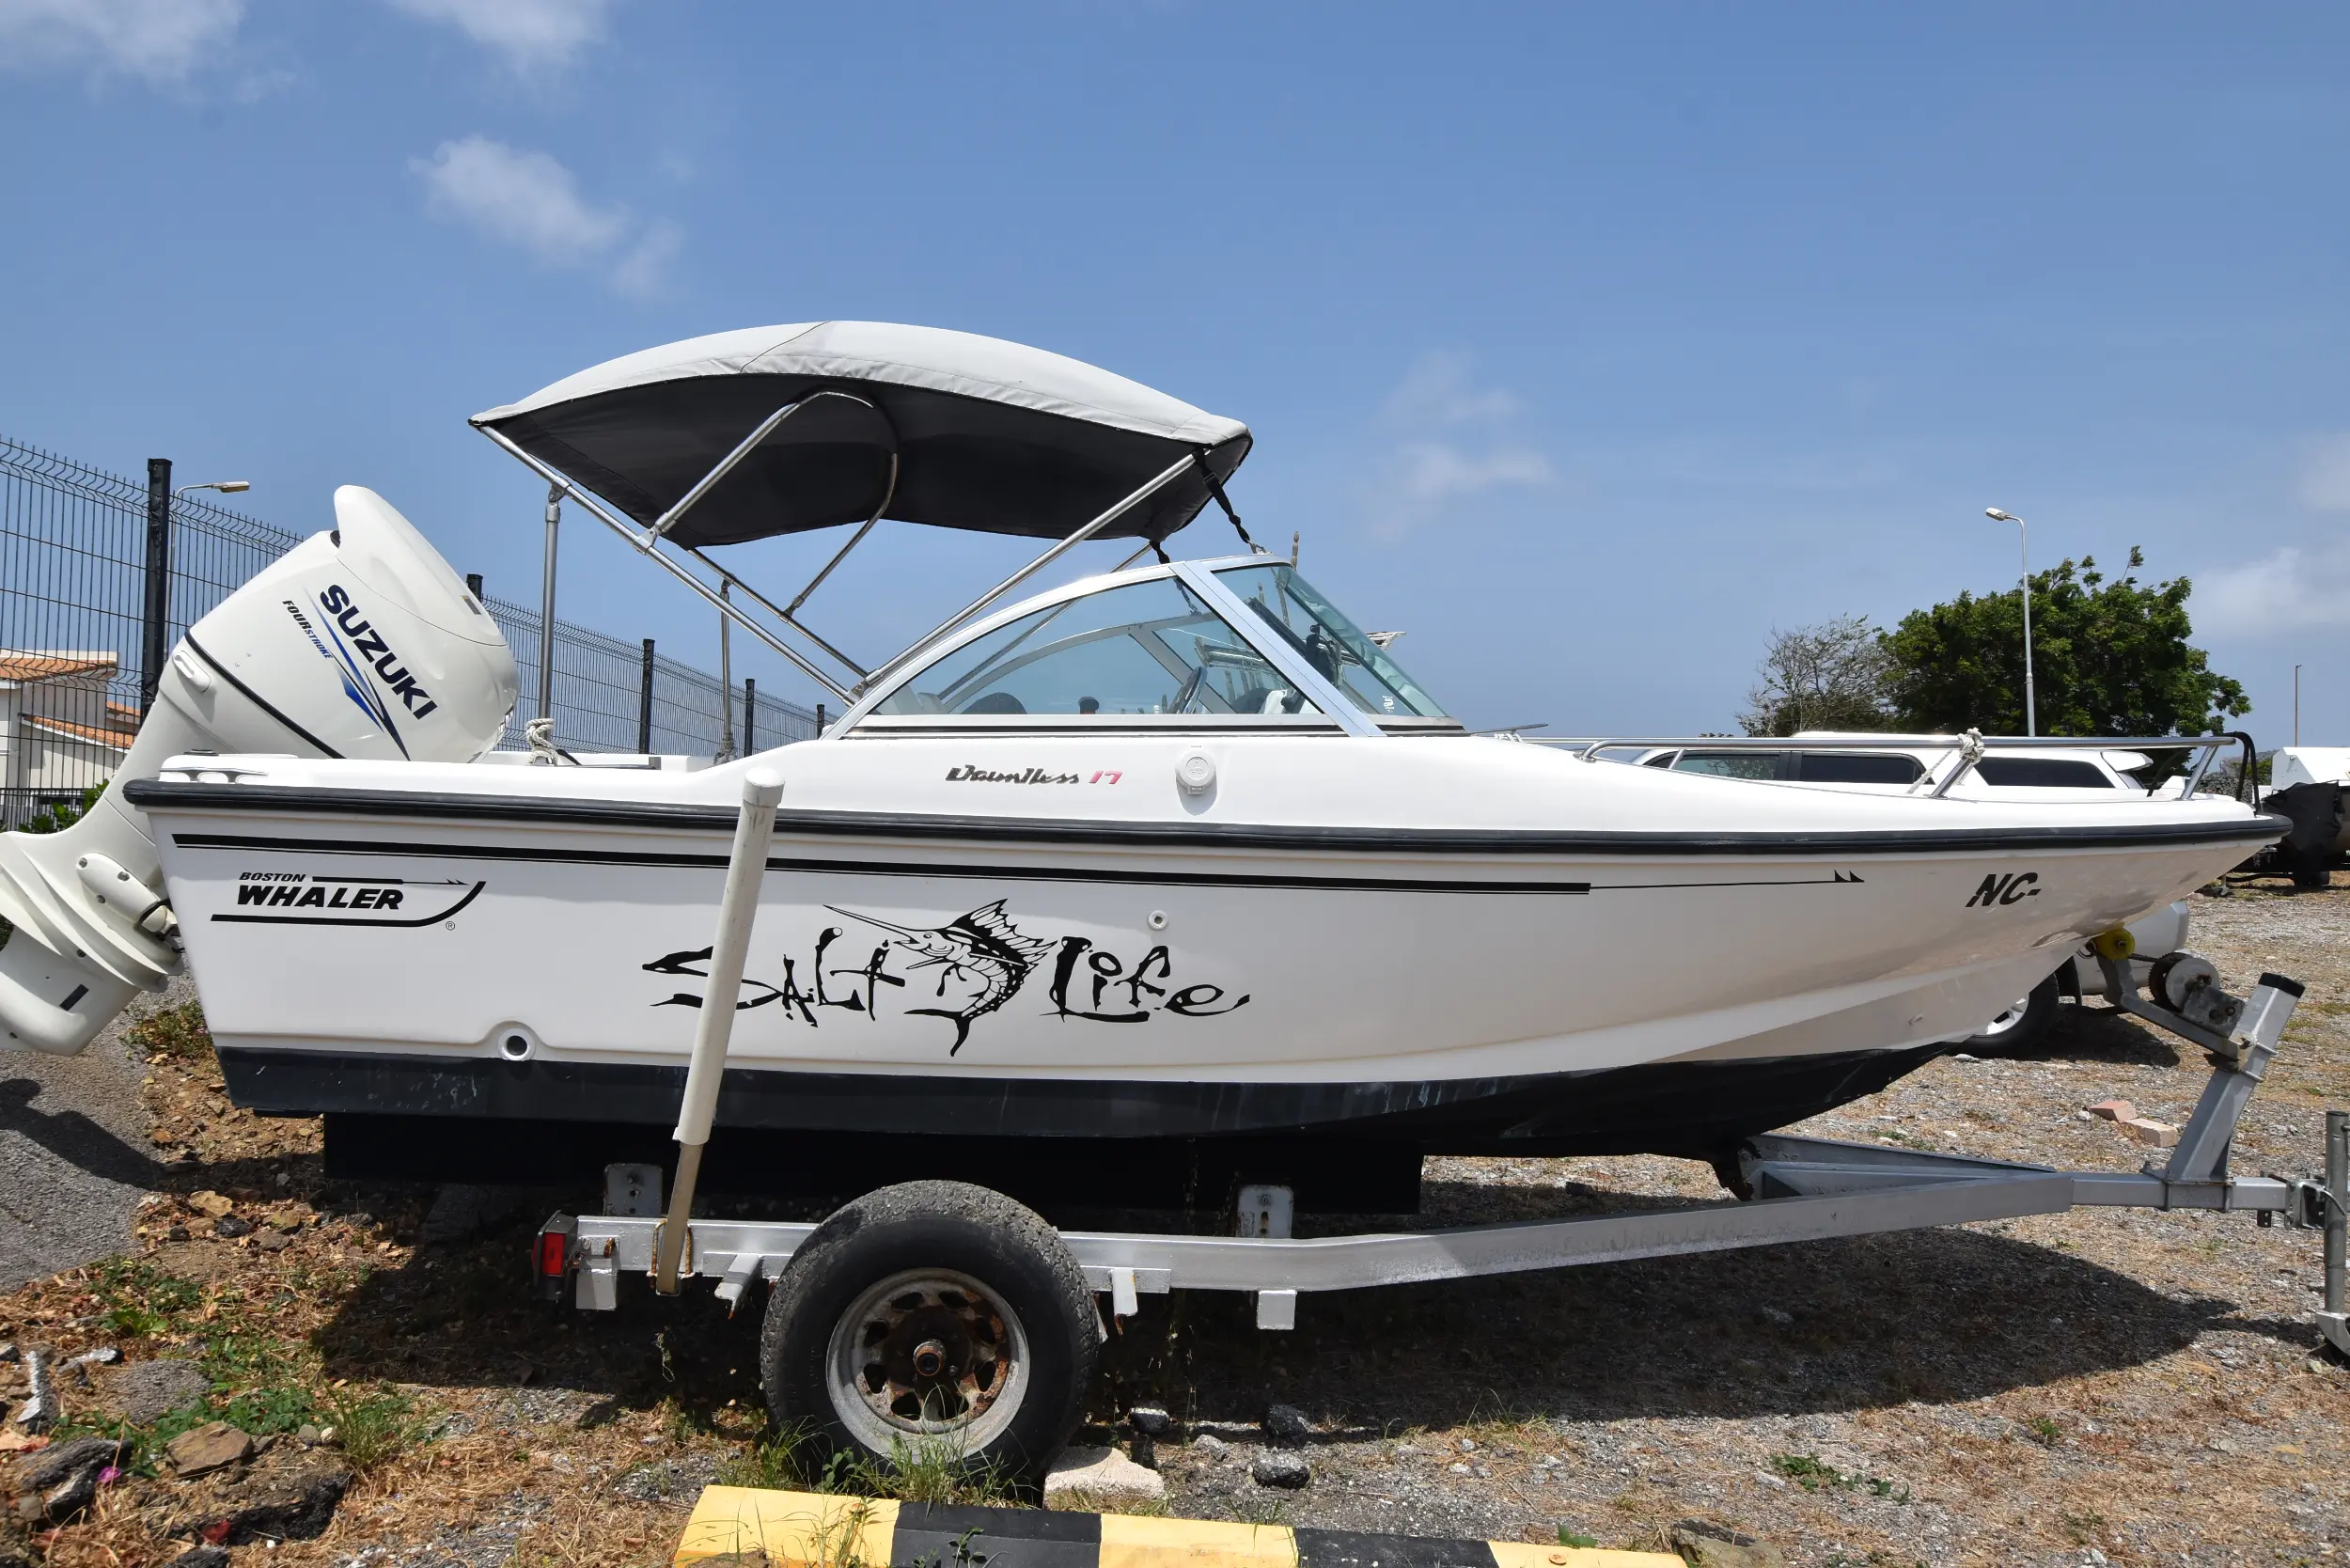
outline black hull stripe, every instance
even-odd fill
[[[2283,818],[2262,816],[2244,822],[1846,833],[1638,833],[1344,827],[1064,820],[1042,821],[975,816],[790,810],[777,812],[776,830],[784,835],[1076,844],[1099,848],[1250,849],[1395,855],[1851,856],[1863,855],[2051,851],[2206,844],[2257,846],[2281,838],[2292,825]],[[738,810],[697,805],[197,783],[156,779],[133,781],[124,793],[138,808],[493,822],[731,835]]]
[[[1035,883],[1078,883],[1140,886],[1265,887],[1327,890],[1582,896],[1594,889],[1585,881],[1475,881],[1104,870],[1067,867],[1018,867],[880,861],[838,861],[774,856],[766,864],[771,872],[862,876],[942,878]],[[321,855],[343,855],[542,864],[629,865],[723,870],[728,863],[725,855],[612,852],[497,845],[474,846],[388,841],[314,839],[177,833],[173,842],[180,848]]]

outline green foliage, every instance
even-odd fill
[[[1576,1531],[1564,1525],[1559,1525],[1557,1533],[1559,1544],[1566,1547],[1590,1549],[1597,1547],[1600,1544],[1596,1537]]]
[[[349,1391],[328,1396],[318,1412],[334,1430],[337,1446],[353,1470],[362,1472],[382,1465],[428,1439],[428,1423],[417,1417],[412,1400],[392,1388],[383,1387],[371,1391]]]
[[[74,824],[92,808],[107,786],[102,782],[86,788],[78,801],[55,803],[22,823],[19,830],[33,834],[50,834],[59,832]]]
[[[1774,632],[1739,723],[1747,736],[1789,737],[1806,730],[1878,730],[1889,728],[1893,717],[1885,698],[1888,667],[1882,635],[1864,617],[1849,616],[1821,624]]]
[[[279,1385],[259,1387],[241,1392],[230,1399],[221,1412],[221,1419],[254,1435],[290,1433],[306,1423],[318,1423],[320,1413],[316,1400],[308,1390],[298,1387]]]
[[[135,1016],[125,1030],[124,1041],[134,1048],[148,1053],[183,1059],[201,1059],[213,1054],[212,1042],[200,1002],[193,1000],[172,1006],[149,1010]]]
[[[110,1327],[120,1333],[147,1339],[170,1331],[178,1315],[201,1304],[202,1289],[194,1282],[170,1275],[148,1261],[118,1257],[99,1266],[95,1286]]]
[[[941,1505],[992,1505],[1015,1500],[1014,1482],[999,1465],[974,1463],[955,1442],[945,1436],[919,1438],[911,1445],[893,1439],[891,1455],[883,1460],[843,1450],[829,1451],[813,1438],[813,1431],[803,1422],[721,1466],[716,1478],[719,1484],[892,1498]]]
[[[2134,574],[2108,581],[2086,557],[2031,576],[2031,620],[2039,731],[2049,735],[2151,735],[2215,732],[2251,711],[2241,683],[2209,669],[2206,652],[2189,645],[2188,578],[2142,585]],[[1953,601],[1910,613],[1882,641],[1889,665],[1887,696],[1904,729],[1950,731],[1975,727],[1988,733],[2023,733],[2022,601],[2013,592],[1980,598],[1964,591]],[[2133,573],[2144,561],[2135,546],[2128,559]]]

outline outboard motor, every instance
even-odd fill
[[[81,820],[58,834],[0,833],[0,914],[12,927],[0,949],[0,1048],[76,1054],[140,992],[161,991],[181,965],[175,919],[163,896],[160,863],[145,818],[121,798],[127,781],[154,777],[170,757],[196,752],[464,762],[479,758],[502,736],[520,687],[514,660],[493,619],[415,527],[373,491],[343,486],[335,493],[337,529],[310,538],[259,573],[189,629],[160,673],[155,698],[118,775]]]

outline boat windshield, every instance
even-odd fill
[[[1219,571],[1218,579],[1364,713],[1374,716],[1442,718],[1444,709],[1403,671],[1381,644],[1363,632],[1284,562],[1243,565]]]
[[[1170,577],[1139,582],[1066,601],[1015,619],[950,651],[904,682],[873,710],[882,714],[1054,714],[1094,715],[1204,713],[1275,716],[1320,713],[1262,655],[1181,581]]]

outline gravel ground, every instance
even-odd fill
[[[1174,1513],[1449,1535],[1656,1544],[1675,1520],[1701,1519],[1762,1539],[1798,1564],[2319,1562],[2350,1546],[2349,1373],[2313,1353],[2319,1238],[2235,1216],[2103,1212],[1306,1300],[1294,1334],[1258,1334],[1237,1297],[1150,1298],[1107,1348],[1097,1418],[1156,1401],[1185,1424],[1157,1453]],[[196,1303],[135,1332],[119,1328],[120,1277],[77,1269],[0,1297],[0,1340],[203,1357],[227,1393],[265,1380],[319,1393],[396,1385],[434,1435],[361,1475],[326,1536],[269,1553],[273,1568],[650,1566],[664,1560],[699,1483],[759,1442],[755,1310],[729,1317],[703,1293],[664,1305],[633,1289],[616,1314],[550,1315],[520,1288],[517,1265],[544,1198],[465,1238],[428,1231],[429,1193],[324,1183],[312,1122],[258,1121],[225,1105],[207,1058],[155,1056],[141,1091],[153,1134],[99,1087],[80,1091],[121,1163],[44,1181],[111,1183],[99,1214],[153,1274],[194,1282]],[[2030,1060],[1945,1060],[1805,1130],[2084,1168],[2134,1168],[2145,1152],[2079,1110],[2114,1094],[2178,1121],[2201,1088],[2205,1066],[2134,1023],[2094,1007],[2068,1012]],[[2239,993],[2264,968],[2296,975],[2311,991],[2239,1138],[2239,1169],[2312,1172],[2325,1106],[2350,1101],[2350,890],[2285,898],[2266,885],[2197,904],[2195,939]],[[1705,1167],[1668,1159],[1432,1161],[1421,1224],[1458,1224],[1725,1200]],[[176,1551],[126,1504],[49,1540],[47,1568],[152,1568]],[[1307,1411],[1311,1484],[1277,1492],[1248,1478],[1268,1403]],[[160,1190],[125,1236],[131,1154],[161,1153]],[[41,1077],[37,1128],[65,1123],[65,1078]],[[212,1233],[215,1193],[260,1231],[227,1240]]]
[[[131,1216],[139,1197],[155,1186],[158,1168],[149,1154],[139,1091],[144,1066],[122,1043],[126,1019],[118,1019],[80,1057],[57,1058],[28,1052],[0,1056],[0,1291],[122,1251],[131,1245]],[[193,997],[193,986],[183,979],[164,1002]]]

